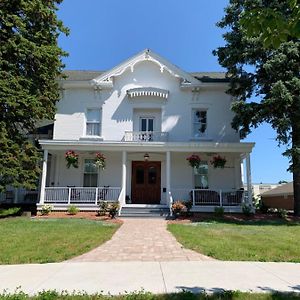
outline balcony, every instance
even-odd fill
[[[126,142],[166,142],[168,139],[168,133],[166,132],[145,131],[126,131],[123,140]]]

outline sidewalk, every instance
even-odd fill
[[[209,292],[224,290],[233,290],[263,292],[275,291],[300,292],[300,264],[286,263],[233,262],[211,261],[198,261],[144,262],[138,262],[85,262],[77,263],[73,262],[49,264],[15,265],[0,265],[0,292],[6,289],[12,293],[19,285],[23,291],[32,295],[42,290],[55,289],[59,291],[66,290],[70,292],[77,291],[85,291],[89,294],[99,292],[115,294],[143,290],[155,293],[166,293],[177,292],[183,289],[194,292],[204,291]]]

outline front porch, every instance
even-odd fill
[[[226,212],[241,212],[242,203],[251,203],[251,189],[250,152],[252,147],[248,145],[242,148],[238,143],[238,148],[212,143],[194,143],[182,147],[184,143],[148,143],[117,143],[112,144],[97,142],[75,142],[71,144],[61,145],[61,142],[45,141],[42,145],[44,149],[43,169],[39,201],[37,205],[38,211],[45,204],[52,204],[54,210],[67,210],[68,206],[73,205],[84,211],[97,210],[102,201],[119,203],[121,214],[123,207],[152,207],[159,206],[170,211],[172,204],[176,201],[193,201],[192,211],[214,212],[215,207],[223,207]],[[64,156],[66,151],[72,149],[79,155],[78,168],[67,168]],[[198,153],[203,163],[202,168],[196,172],[188,163],[186,159],[192,153]],[[102,170],[93,167],[93,159],[96,153],[101,152],[106,158],[106,168]],[[225,168],[214,168],[210,162],[212,158],[216,153],[226,157],[227,162]],[[243,183],[241,179],[242,173],[246,174],[248,189],[248,194],[242,190]],[[245,173],[241,168],[241,163],[244,159],[246,163]]]

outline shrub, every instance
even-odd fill
[[[249,216],[253,214],[252,206],[248,204],[244,203],[242,205],[242,211],[245,216]]]
[[[6,218],[4,217],[19,215],[21,211],[21,208],[19,207],[12,207],[14,208],[4,209],[5,210],[0,210],[0,218]]]
[[[99,208],[98,215],[100,216],[104,216],[108,211],[108,205],[107,201],[103,201],[99,204]]]
[[[187,215],[189,215],[192,213],[190,212],[193,205],[193,201],[191,200],[189,200],[184,203],[184,204],[186,208]]]
[[[172,206],[172,210],[175,215],[180,215],[178,214],[182,213],[185,208],[185,206],[181,201],[177,201],[173,203]]]
[[[47,215],[52,211],[53,207],[52,205],[44,204],[41,209],[41,215]]]
[[[214,213],[216,217],[223,217],[224,215],[224,208],[222,207],[215,207],[214,209]]]
[[[278,217],[283,218],[281,219],[286,219],[288,214],[287,210],[283,209],[278,209],[277,212]]]
[[[110,205],[109,203],[108,210],[109,216],[113,219],[117,215],[119,208],[119,203],[111,203]]]
[[[79,209],[74,205],[70,205],[68,208],[68,214],[72,215],[76,215],[79,211]]]

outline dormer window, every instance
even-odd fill
[[[197,110],[193,110],[193,137],[196,138],[200,138],[206,136],[207,124],[207,110],[201,110],[195,109]]]
[[[101,117],[101,111],[100,109],[96,109],[92,108],[94,109],[87,109],[86,120],[86,135],[89,136],[100,136],[100,132],[101,130],[100,126],[101,122],[100,123]]]

